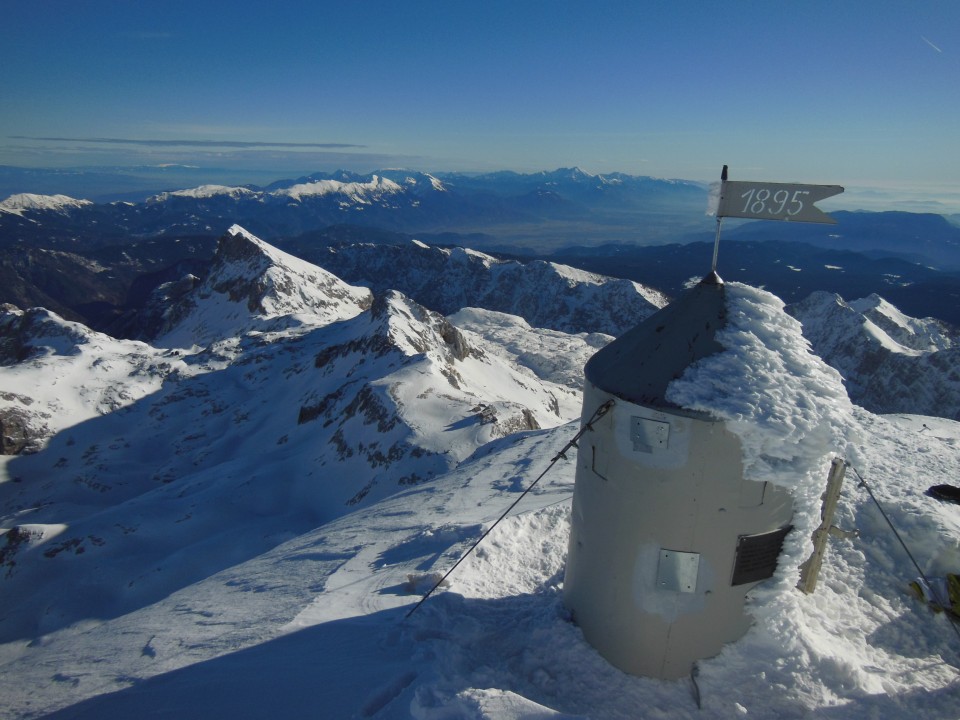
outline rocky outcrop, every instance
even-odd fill
[[[81,324],[65,320],[56,314],[43,308],[33,308],[22,310],[8,304],[0,307],[0,365],[12,365],[23,361],[41,352],[47,353],[72,354],[77,346],[88,342],[93,332]]]
[[[47,422],[51,416],[35,407],[32,399],[22,395],[0,391],[0,400],[3,404],[0,408],[0,454],[7,455],[27,454],[38,451],[50,433]]]

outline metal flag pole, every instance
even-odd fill
[[[717,217],[717,226],[713,254],[711,270],[712,275],[716,273],[717,266],[719,245],[722,223],[722,217],[718,204]],[[722,170],[721,177],[720,198],[722,199],[724,192],[724,186],[727,180],[728,174],[728,166],[724,165]]]

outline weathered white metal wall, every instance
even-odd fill
[[[584,394],[584,418],[612,396],[617,402],[580,441],[571,529],[563,597],[587,639],[609,662],[629,673],[671,679],[689,675],[694,661],[717,654],[724,643],[739,639],[751,623],[744,610],[746,593],[757,583],[731,585],[739,537],[777,530],[788,525],[793,511],[789,494],[773,485],[743,480],[740,441],[720,423],[682,410],[644,407],[611,394],[587,381]]]

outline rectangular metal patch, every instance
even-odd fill
[[[699,553],[685,552],[661,549],[658,566],[657,585],[661,589],[685,593],[692,593],[696,591],[700,557]]]
[[[650,453],[667,449],[669,440],[670,430],[669,422],[658,421],[634,416],[631,419],[631,439],[634,451]]]

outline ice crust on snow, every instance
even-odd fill
[[[820,501],[832,456],[858,458],[853,408],[838,373],[811,352],[800,323],[784,312],[784,304],[772,294],[740,283],[726,283],[727,324],[714,337],[725,350],[696,362],[668,386],[666,398],[679,406],[705,412],[724,421],[727,428],[739,437],[743,450],[744,478],[759,482],[770,482],[790,491],[794,499],[793,532],[788,536],[778,568],[780,578],[795,577],[796,568],[809,554],[811,535],[819,523]]]
[[[852,409],[839,374],[811,352],[799,322],[785,313],[783,303],[770,293],[738,283],[726,283],[727,325],[716,334],[716,340],[726,349],[694,364],[668,386],[667,399],[679,406],[708,413],[725,421],[728,428],[739,436],[744,446],[745,475],[752,480],[769,481],[793,491],[805,481],[812,466],[818,467],[829,453],[845,453]]]

